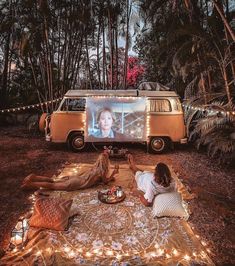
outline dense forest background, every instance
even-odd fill
[[[174,90],[184,99],[185,115],[189,138],[199,145],[207,145],[209,155],[216,156],[226,161],[235,157],[235,113],[234,106],[235,84],[235,5],[233,0],[204,0],[194,1],[186,0],[182,1],[172,0],[106,0],[0,0],[0,110],[39,103],[42,111],[52,112],[57,105],[53,100],[61,98],[68,89],[124,89],[137,88],[142,81],[149,81],[160,82]]]

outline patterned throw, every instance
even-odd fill
[[[154,218],[152,214],[152,208],[144,207],[139,201],[139,199],[130,195],[128,186],[132,177],[127,165],[120,165],[119,175],[115,183],[110,184],[110,187],[114,185],[121,185],[128,196],[124,201],[118,204],[110,205],[102,203],[97,199],[97,191],[109,187],[107,186],[101,186],[91,189],[73,192],[57,192],[51,193],[51,197],[60,197],[64,199],[73,199],[72,209],[75,214],[77,208],[78,215],[71,221],[68,231],[63,232],[59,232],[48,230],[30,230],[29,241],[24,250],[19,252],[6,254],[1,265],[64,265],[68,266],[73,265],[102,265],[106,266],[149,265],[214,265],[208,256],[205,248],[194,234],[189,225],[186,221],[178,218]],[[74,165],[66,166],[61,175],[73,173],[78,168],[86,169],[90,165]],[[173,175],[184,198],[190,198],[190,195],[179,180],[175,174]]]
[[[35,227],[51,229],[58,230],[58,231],[65,230],[68,224],[68,219],[70,215],[70,209],[73,201],[72,200],[68,200],[53,198],[41,198],[36,201],[34,208],[34,212],[29,222],[30,226]]]

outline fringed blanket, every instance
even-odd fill
[[[31,228],[28,237],[28,242],[24,249],[16,253],[8,252],[1,260],[0,265],[102,265],[114,265],[118,266],[131,265],[214,265],[208,256],[205,249],[195,235],[186,221],[178,218],[153,218],[152,212],[151,208],[143,206],[138,199],[130,195],[128,185],[131,180],[131,173],[127,165],[120,165],[120,170],[119,175],[115,182],[109,186],[121,184],[128,197],[122,202],[117,204],[111,205],[101,203],[97,198],[97,191],[103,189],[105,186],[99,186],[94,188],[81,191],[71,192],[51,192],[51,197],[73,198],[72,212],[77,214],[70,222],[69,226],[67,231],[61,232]],[[88,165],[74,165],[67,165],[62,171],[61,175],[67,174],[71,174],[80,169],[84,169],[92,166]],[[191,196],[179,180],[175,173],[172,172],[179,189],[184,199],[189,199]],[[146,170],[153,170],[153,168],[145,166],[137,166]]]

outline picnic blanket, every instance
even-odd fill
[[[0,260],[0,265],[103,265],[172,265],[214,265],[207,253],[205,248],[194,234],[187,221],[177,218],[153,218],[152,209],[144,206],[140,203],[139,199],[130,195],[128,185],[131,179],[131,172],[127,165],[120,165],[120,169],[119,174],[115,182],[108,186],[121,185],[128,196],[122,203],[111,205],[101,203],[97,198],[97,191],[109,187],[104,185],[89,189],[71,192],[50,192],[50,197],[59,197],[68,199],[73,198],[72,212],[78,213],[71,221],[67,231],[59,232],[43,229],[30,228],[28,236],[28,241],[23,250],[16,252],[7,252],[5,256]],[[65,174],[73,174],[75,171],[84,170],[92,166],[88,164],[71,164],[65,166],[60,174],[57,178]],[[188,199],[192,197],[171,168],[173,176],[184,199]],[[153,168],[148,166],[137,166],[146,170],[153,170]]]

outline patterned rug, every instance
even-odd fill
[[[141,204],[138,199],[129,194],[128,184],[131,179],[131,173],[127,165],[121,165],[119,176],[113,185],[122,185],[127,195],[126,199],[122,203],[111,205],[101,203],[97,198],[97,191],[107,187],[108,186],[101,186],[91,189],[73,192],[54,192],[50,195],[65,198],[73,198],[72,212],[79,213],[70,222],[69,230],[62,232],[57,232],[49,230],[42,230],[30,229],[29,240],[28,244],[22,251],[14,253],[7,253],[0,264],[1,265],[114,265],[118,266],[131,265],[214,265],[208,256],[205,249],[195,235],[186,221],[178,218],[153,218],[152,212],[151,208],[146,207]],[[69,174],[82,168],[83,170],[91,165],[67,165],[63,170],[61,174]],[[184,198],[189,198],[191,197],[176,175],[173,175]],[[141,168],[151,170],[151,167],[144,166]]]

